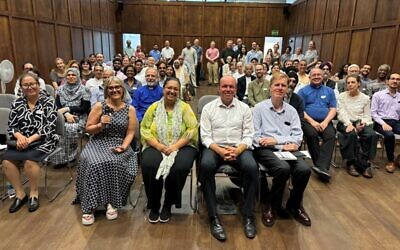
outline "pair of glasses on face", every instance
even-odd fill
[[[106,89],[108,89],[108,91],[117,91],[121,90],[122,87],[120,86],[110,86]]]
[[[33,83],[22,84],[21,87],[23,89],[29,89],[27,88],[35,89],[37,87],[37,83],[35,83],[31,82]]]

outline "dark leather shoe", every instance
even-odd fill
[[[268,227],[272,227],[274,225],[276,218],[276,217],[273,211],[270,207],[269,207],[265,209],[262,214],[262,221],[264,225]]]
[[[299,222],[305,226],[311,226],[311,220],[309,216],[306,212],[303,207],[301,207],[297,209],[292,208],[288,207],[287,209],[289,212],[293,217],[295,219]]]
[[[9,213],[14,213],[18,211],[28,200],[28,196],[26,194],[25,197],[21,199],[17,198],[15,198],[14,202],[12,204],[9,209]]]
[[[312,166],[313,171],[317,174],[320,180],[324,182],[329,182],[331,178],[331,175],[329,174],[329,170],[322,169],[318,167],[314,166],[313,168]]]
[[[373,176],[372,172],[372,168],[370,167],[367,168],[367,170],[366,168],[362,174],[365,178],[372,178]]]
[[[211,218],[210,219],[210,231],[213,237],[220,241],[225,241],[226,239],[226,235],[222,225],[219,220],[218,217],[213,217]]]
[[[351,164],[351,165],[347,167],[347,170],[348,174],[354,177],[358,177],[359,175],[359,174],[355,168],[353,164]]]
[[[253,218],[247,217],[244,220],[244,231],[247,238],[252,239],[256,236],[256,226]]]
[[[33,197],[29,198],[28,206],[28,210],[29,212],[33,212],[36,211],[39,207],[40,206],[38,197]]]

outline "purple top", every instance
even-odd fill
[[[379,123],[380,125],[384,124],[383,119],[389,119],[400,120],[400,93],[396,92],[395,95],[391,95],[388,89],[383,90],[375,93],[372,98],[371,111],[371,115],[375,122]]]

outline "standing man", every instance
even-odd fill
[[[244,192],[244,203],[243,207],[244,227],[245,236],[253,239],[256,235],[256,227],[253,210],[257,189],[258,167],[250,150],[252,142],[253,132],[253,128],[252,115],[249,107],[235,98],[236,90],[236,80],[231,76],[227,76],[220,79],[219,91],[220,97],[206,105],[203,110],[201,115],[200,126],[201,139],[205,148],[202,153],[199,177],[203,188],[204,197],[207,205],[211,234],[217,239],[222,241],[226,240],[226,234],[220,221],[217,216],[215,187],[215,172],[221,164],[226,163],[232,166],[241,172],[242,181]]]
[[[219,80],[218,73],[218,64],[219,52],[218,48],[215,47],[215,41],[211,41],[210,46],[206,51],[207,66],[208,74],[208,85],[218,85],[218,78]]]
[[[229,55],[230,56],[233,58],[231,59],[236,58],[235,55],[235,53],[233,49],[233,42],[232,40],[228,40],[226,44],[226,47],[221,51],[221,55],[220,60],[221,64],[223,65],[227,63],[227,59]]]
[[[398,155],[396,161],[394,156],[395,148],[395,134],[400,134],[400,94],[397,90],[400,83],[400,74],[396,73],[392,74],[387,82],[387,88],[383,90],[379,91],[374,94],[372,98],[371,109],[371,116],[375,122],[374,127],[375,130],[384,136],[384,140],[385,146],[388,162],[385,167],[387,172],[393,173],[400,163],[400,155]]]
[[[336,115],[336,100],[334,92],[332,89],[322,84],[323,78],[323,71],[318,68],[313,68],[310,72],[310,84],[302,88],[297,94],[303,99],[305,108],[304,115],[305,122],[304,122],[302,127],[314,166],[313,169],[318,175],[322,181],[328,182],[331,178],[329,171],[336,138],[336,132],[331,121]],[[322,143],[320,144],[320,137],[323,139]]]
[[[251,82],[248,87],[247,94],[248,92],[248,99],[250,107],[254,107],[256,104],[269,98],[270,96],[269,87],[270,89],[270,83],[266,78],[265,80],[264,72],[264,68],[263,64],[257,64],[255,67],[256,79]]]
[[[196,85],[200,87],[201,66],[202,68],[203,49],[200,45],[199,47],[199,39],[195,39],[194,42],[193,48],[196,50],[197,56],[196,73]]]
[[[166,47],[162,48],[161,54],[161,58],[162,56],[166,61],[168,65],[172,65],[174,56],[175,53],[173,48],[171,46],[170,48],[170,43],[167,39],[165,42],[165,46]]]
[[[131,56],[135,54],[135,50],[132,46],[131,48],[131,40],[127,40],[126,43],[126,47],[124,49],[124,55],[126,55],[130,58]]]
[[[197,57],[197,53],[195,49],[191,46],[191,42],[189,41],[186,42],[186,47],[182,49],[181,55],[186,63],[190,69],[190,78],[194,86],[197,87],[196,80],[196,66],[198,61]]]
[[[251,63],[251,62],[255,57],[257,60],[257,62],[261,62],[262,58],[262,55],[259,54],[257,50],[257,44],[256,42],[252,42],[252,48],[251,50],[247,52],[246,57],[246,64]]]
[[[300,119],[295,108],[284,101],[289,88],[289,79],[287,75],[279,72],[273,75],[271,79],[271,98],[263,101],[255,106],[253,110],[253,117],[255,133],[253,141],[255,159],[266,167],[269,175],[273,176],[273,182],[268,199],[268,205],[262,215],[262,220],[265,225],[269,227],[273,225],[275,221],[277,212],[284,210],[282,207],[283,195],[287,180],[292,176],[292,189],[288,200],[286,206],[287,211],[292,214],[295,219],[305,226],[311,226],[311,221],[308,215],[305,211],[302,205],[304,191],[308,183],[311,172],[310,168],[302,158],[286,161],[280,159],[273,153],[279,151],[297,152],[301,144],[303,137]]]
[[[156,43],[153,47],[153,48],[149,53],[149,57],[155,58],[154,59],[156,64],[160,61],[161,57],[161,53],[158,48],[158,46]]]

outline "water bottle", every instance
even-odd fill
[[[6,185],[8,197],[11,199],[15,197],[16,195],[16,194],[15,190],[10,182],[7,182]]]

